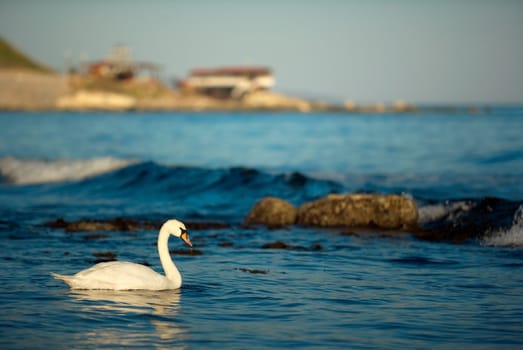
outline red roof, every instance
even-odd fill
[[[205,68],[196,68],[191,70],[190,73],[191,76],[210,76],[241,75],[268,75],[272,74],[271,69],[267,67],[257,66],[231,66],[229,67]]]

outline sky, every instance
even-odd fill
[[[236,65],[259,65],[272,67],[277,81],[274,90],[291,95],[335,101],[351,100],[357,103],[392,102],[399,100],[414,103],[486,103],[523,103],[523,1],[519,0],[395,0],[354,1],[348,0],[242,0],[147,0],[0,0],[0,35],[37,60],[64,72],[68,60],[76,63],[105,57],[114,45],[126,45],[132,51],[132,59],[157,63],[162,67],[161,75],[167,81],[185,77],[191,68]]]

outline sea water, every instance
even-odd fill
[[[2,266],[0,277],[0,346],[4,349],[50,348],[79,349],[130,347],[184,349],[318,348],[399,349],[440,348],[509,349],[523,347],[523,112],[521,108],[494,108],[478,114],[435,114],[359,115],[336,113],[99,113],[0,113],[0,259]],[[254,203],[265,196],[277,196],[297,205],[333,193],[350,192],[400,194],[411,197],[418,206],[420,224],[444,218],[452,225],[479,206],[491,208],[492,218],[490,228],[461,244],[422,241],[407,233],[393,234],[376,231],[362,234],[340,230],[297,226],[271,230],[260,227],[244,227],[242,221]],[[96,263],[99,257],[112,254],[116,259],[144,263],[161,272],[155,245],[157,230],[71,232],[45,224],[60,218],[70,221],[121,218],[157,222],[173,217],[190,222],[225,222],[226,228],[195,229],[189,232],[198,254],[172,254],[185,282],[178,291],[70,291],[65,284],[50,277],[50,272],[72,274]],[[267,243],[282,241],[291,249],[264,249]],[[171,238],[170,249],[182,249],[181,242]]]

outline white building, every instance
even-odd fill
[[[200,68],[191,70],[189,77],[179,83],[180,87],[185,90],[192,91],[216,97],[227,98],[225,97],[240,98],[246,94],[258,90],[268,90],[274,86],[274,79],[271,69],[264,67],[242,66],[236,67]]]

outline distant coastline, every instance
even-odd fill
[[[350,102],[343,104],[337,104],[300,98],[269,91],[254,92],[241,99],[219,99],[201,95],[186,95],[177,90],[168,88],[158,82],[136,80],[133,86],[127,84],[128,91],[110,87],[104,89],[78,82],[81,77],[20,69],[0,69],[0,111],[171,111],[281,111],[314,112],[340,112],[350,114],[438,113],[475,114],[488,114],[495,105],[429,105],[417,106],[399,103],[387,105],[381,103],[360,105]]]
[[[301,112],[322,111],[381,112],[390,110],[382,105],[357,107],[353,106],[347,107],[319,101],[312,101],[296,97],[288,96],[270,91],[257,91],[246,95],[240,99],[230,99],[215,98],[199,94],[187,94],[175,89],[169,88],[157,81],[146,79],[136,79],[126,82],[115,82],[100,80],[95,80],[77,75],[65,75],[21,69],[2,69],[0,73],[0,110],[23,111],[130,111],[134,110],[149,111],[297,111]]]
[[[195,76],[184,81],[176,88],[169,87],[153,76],[146,77],[134,76],[132,69],[144,67],[155,72],[155,65],[150,63],[134,63],[129,60],[123,60],[125,71],[118,70],[116,80],[114,74],[109,78],[103,74],[106,65],[114,69],[115,61],[100,61],[90,65],[96,70],[87,74],[73,70],[66,74],[60,74],[28,57],[6,41],[0,37],[0,111],[189,111],[291,111],[304,112],[339,112],[351,114],[431,113],[463,113],[468,114],[489,113],[490,106],[416,106],[400,100],[390,104],[377,103],[369,104],[358,104],[350,100],[337,104],[320,100],[315,100],[285,95],[270,90],[274,82],[271,70],[267,68],[238,67],[211,69],[193,69]],[[253,82],[251,74],[259,74],[260,84],[266,84],[266,88],[245,89],[240,96],[215,96],[203,93],[193,86],[188,87],[187,83],[201,83],[202,78],[226,81],[238,78],[242,73],[250,76],[242,87]],[[129,73],[131,78],[120,79],[121,73]],[[224,77],[219,74],[233,74]]]

